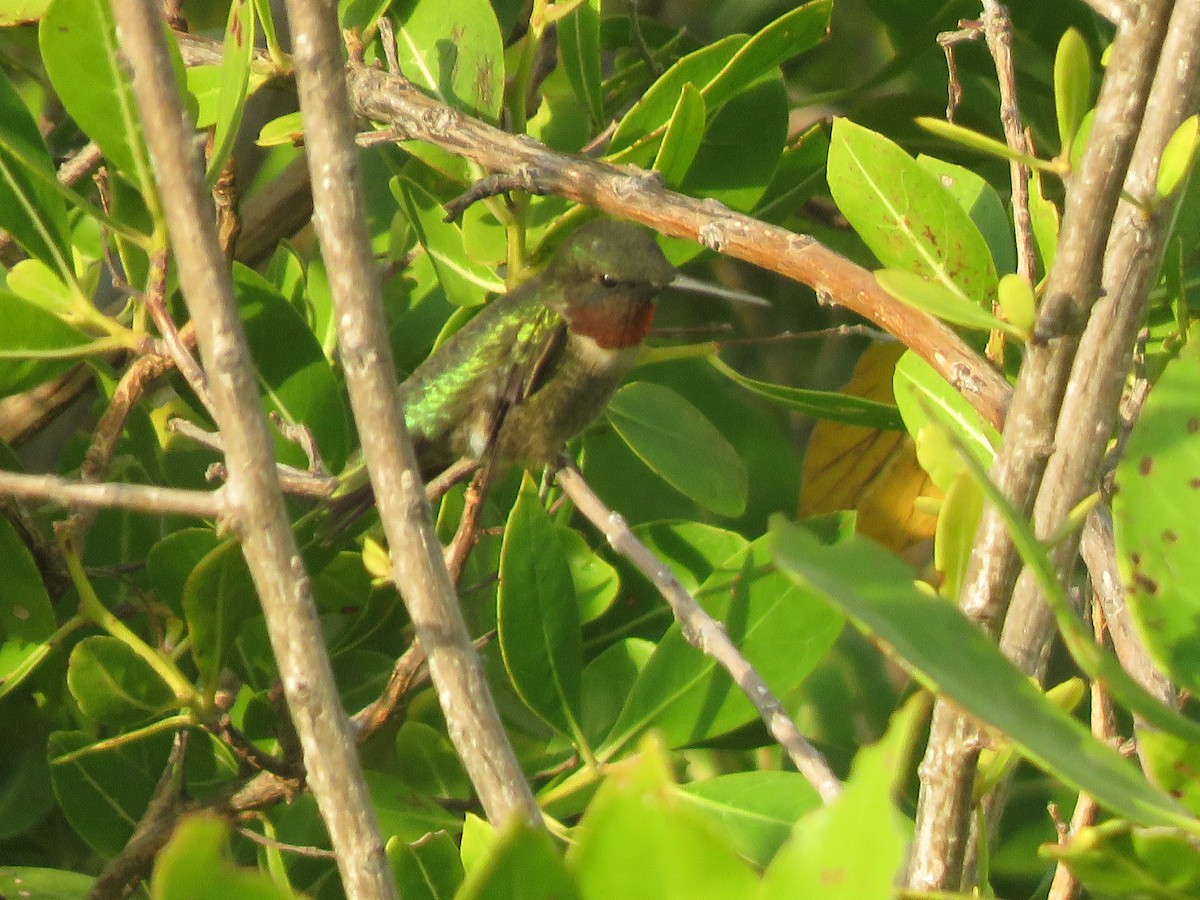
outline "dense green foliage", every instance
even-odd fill
[[[1017,786],[980,879],[1004,896],[1031,896],[1062,856],[1098,896],[1187,897],[1200,892],[1194,722],[1112,673],[1113,656],[1075,631],[1064,592],[1045,580],[1069,638],[1044,693],[953,607],[1000,435],[915,353],[883,365],[884,394],[855,399],[831,391],[847,379],[864,341],[758,340],[849,321],[804,287],[723,259],[690,240],[662,239],[669,260],[695,274],[735,281],[773,300],[767,313],[666,297],[642,363],[601,420],[571,445],[590,484],[724,627],[846,785],[841,798],[824,807],[723,669],[691,646],[656,590],[551,488],[515,471],[494,485],[459,590],[472,635],[495,633],[482,652],[506,727],[551,828],[492,830],[483,820],[428,685],[360,749],[402,897],[890,897],[904,863],[931,692],[943,695],[997,729],[977,790],[1016,770]],[[978,6],[882,0],[648,5],[634,20],[625,4],[583,0],[548,28],[512,0],[341,2],[341,26],[357,30],[368,62],[384,59],[377,18],[393,21],[402,71],[418,88],[462,112],[568,152],[656,170],[669,187],[816,238],[873,271],[888,292],[953,324],[980,350],[990,329],[1006,334],[1011,377],[1030,333],[1036,287],[1018,279],[993,61],[979,45],[958,49],[959,130],[916,122],[944,118],[948,72],[937,38]],[[109,509],[97,514],[81,557],[66,538],[61,505],[4,501],[0,534],[0,895],[75,898],[132,837],[185,729],[184,795],[202,807],[252,778],[254,754],[297,762],[263,617],[240,548],[211,522]],[[0,228],[8,233],[0,291],[0,398],[61,380],[77,393],[76,417],[47,435],[3,407],[0,469],[78,476],[98,421],[155,329],[146,308],[166,230],[140,126],[105,0],[52,0],[46,10],[18,10],[0,37]],[[446,334],[539,263],[590,212],[556,196],[492,196],[449,224],[442,208],[486,172],[442,148],[411,142],[370,146],[361,155],[373,249],[380,260],[396,365],[410,372]],[[1137,622],[1157,663],[1182,687],[1198,690],[1195,574],[1196,348],[1187,342],[1200,224],[1190,194],[1182,203],[1148,322],[1146,371],[1160,380],[1131,439],[1114,510]],[[333,302],[321,249],[305,234],[231,268],[266,410],[307,429],[330,472],[352,465],[357,442],[335,346]],[[1065,176],[1084,139],[1110,28],[1081,2],[1012,4],[1018,90],[1041,170],[1031,209],[1040,280],[1053,264]],[[185,817],[145,880],[159,898],[340,896],[335,864],[283,846],[328,847],[315,802],[303,794],[245,814],[239,825],[280,843],[252,843],[211,812]],[[267,196],[299,154],[289,76],[229,37],[220,63],[177,70],[197,127],[210,130],[209,183],[235,159],[245,205]],[[333,545],[297,526],[345,709],[372,703],[414,635],[400,596],[362,563],[379,549],[373,521]],[[801,468],[810,419],[857,427],[843,454],[870,454],[870,441],[911,435],[920,464],[906,482],[938,523],[902,545],[919,570],[859,534],[850,513],[796,519],[802,489],[823,492],[837,476]],[[200,489],[217,454],[167,427],[171,417],[216,427],[185,379],[171,372],[131,408],[104,480]],[[1158,725],[1142,742],[1156,781],[1088,731],[1077,674],[1102,679],[1121,707]],[[194,34],[251,35],[284,61],[266,3],[217,2],[184,3]],[[1060,848],[1046,802],[1069,803],[1082,790],[1102,804],[1103,821]],[[1186,191],[1197,131],[1190,119],[1162,165],[1160,202]],[[63,188],[53,160],[90,140],[104,153],[105,178]],[[442,538],[452,537],[465,499],[459,487],[435,511]],[[1015,522],[1027,565],[1045,575],[1045,548]],[[164,296],[177,324],[187,316],[172,267]],[[279,462],[304,468],[305,452],[280,434]],[[299,521],[314,501],[289,500]]]

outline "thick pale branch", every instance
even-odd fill
[[[318,0],[288,0],[314,202],[314,218],[328,272],[347,387],[361,440],[364,456],[389,546],[395,583],[400,590],[425,653],[450,736],[492,822],[498,827],[515,818],[540,824],[540,813],[502,726],[478,656],[473,647],[434,530],[400,403],[376,266],[370,246],[338,36],[326,5]]]
[[[183,490],[136,484],[80,482],[53,476],[19,474],[0,471],[0,494],[24,499],[45,500],[66,506],[76,505],[97,508],[120,508],[156,515],[184,515],[216,520],[223,518],[233,512],[223,488],[212,491]]]
[[[276,473],[274,448],[262,411],[253,365],[238,315],[229,268],[217,236],[211,199],[204,185],[203,169],[194,147],[191,126],[179,96],[161,19],[154,6],[135,0],[117,0],[113,4],[123,50],[133,71],[133,87],[179,270],[180,282],[196,332],[209,383],[214,415],[226,441],[229,481],[222,494],[229,500],[250,572],[257,588],[292,719],[301,743],[309,781],[335,850],[348,897],[393,897],[393,881],[354,747],[354,739],[333,678],[308,580],[291,529]]]
[[[1141,17],[1119,33],[1097,102],[1091,137],[1078,168],[1069,182],[1058,252],[1047,285],[1034,340],[1028,345],[1005,425],[1003,443],[991,476],[1013,505],[1026,514],[1031,508],[1054,444],[1055,431],[1084,326],[1100,293],[1106,243],[1143,115],[1156,60],[1160,57],[1170,4],[1161,0],[1140,4]],[[935,710],[923,776],[908,884],[913,889],[959,889],[968,843],[971,792],[980,743],[979,728],[942,701]],[[985,508],[962,593],[963,610],[990,633],[998,636],[1021,564],[997,510]],[[1095,436],[1088,432],[1089,437],[1063,436],[1073,444]]]

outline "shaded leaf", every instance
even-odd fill
[[[105,725],[124,727],[141,723],[174,707],[176,702],[172,691],[144,659],[139,656],[123,641],[106,635],[94,635],[81,640],[72,650],[67,675],[67,683],[81,710],[88,716]]]
[[[0,515],[0,571],[4,571],[4,590],[0,592],[0,698],[12,691],[31,673],[51,650],[47,641],[56,629],[56,618],[52,604],[34,559],[7,517]]]
[[[0,72],[0,226],[31,256],[59,271],[70,264],[66,205],[49,184],[56,179],[54,166],[44,141],[28,109],[5,75]]]
[[[570,84],[579,101],[589,113],[593,126],[600,127],[604,122],[604,106],[601,80],[600,36],[600,5],[598,0],[587,0],[578,4],[570,14],[559,20],[557,27],[559,53]]]
[[[111,10],[106,0],[54,0],[39,27],[40,45],[47,73],[62,104],[81,129],[99,145],[109,162],[147,189],[153,189],[147,154],[132,92],[129,72],[121,63]]]
[[[734,449],[700,412],[683,398],[668,388],[647,382],[635,382],[622,387],[608,404],[607,415],[613,427],[638,457],[669,484],[702,506],[722,515],[737,516],[744,510],[748,491],[747,473],[744,465]]]
[[[553,522],[542,507],[535,483],[527,476],[506,525],[500,563],[500,585],[498,593],[498,634],[505,665],[519,695],[526,704],[553,728],[569,736],[579,736],[582,647],[579,613],[570,569]]]

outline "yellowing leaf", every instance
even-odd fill
[[[858,532],[899,553],[932,536],[937,518],[918,508],[918,497],[941,497],[917,462],[912,439],[907,434],[819,421],[814,429],[804,458],[799,512],[802,517],[849,509],[856,510]],[[844,392],[878,402],[893,403],[892,371],[904,348],[898,345],[876,344],[863,354]]]

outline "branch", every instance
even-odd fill
[[[504,132],[423,94],[404,78],[358,64],[345,69],[355,116],[376,120],[394,130],[394,140],[419,140],[436,145],[492,171],[531,182],[540,189],[649,226],[663,234],[695,240],[712,250],[746,261],[812,287],[824,302],[835,302],[859,314],[893,334],[930,363],[994,425],[1002,422],[1010,391],[1005,380],[947,326],[927,314],[905,305],[882,290],[871,273],[812,239],[731,211],[713,200],[700,200],[662,188],[649,173],[632,166],[620,167],[583,157],[555,152],[528,137]],[[177,34],[182,55],[189,66],[220,61],[220,45],[191,35]],[[276,71],[265,53],[257,55],[253,69],[268,76]]]
[[[1168,2],[1156,0],[1143,4],[1143,18],[1119,32],[1097,102],[1091,139],[1068,187],[1059,247],[1048,281],[1034,339],[1028,345],[1004,429],[1004,441],[990,476],[1022,515],[1030,512],[1055,440],[1057,422],[1085,324],[1100,293],[1105,249],[1149,92],[1153,63],[1159,58],[1167,25]],[[979,726],[942,701],[937,704],[922,773],[922,784],[908,885],[917,890],[958,889],[963,879],[963,863],[968,851],[969,820],[975,768],[983,736]],[[963,611],[992,635],[999,634],[1021,563],[996,509],[985,507],[962,592]],[[1102,449],[1107,433],[1096,435],[1089,429],[1065,436],[1064,442],[1079,447],[1092,437]]]
[[[39,500],[47,500],[66,506],[76,505],[99,508],[120,508],[156,515],[185,515],[203,519],[220,519],[232,513],[231,499],[223,488],[212,491],[185,490],[135,484],[80,482],[53,476],[19,474],[0,471],[0,495]]]
[[[193,145],[190,125],[179,96],[159,14],[153,5],[134,0],[115,0],[113,7],[125,54],[133,72],[133,87],[179,269],[179,279],[196,332],[209,383],[214,415],[227,445],[230,478],[224,494],[230,499],[243,550],[261,602],[292,719],[301,743],[309,781],[337,856],[348,897],[393,897],[394,885],[354,747],[353,736],[334,682],[308,580],[289,523],[277,476],[272,442],[264,419],[253,366],[238,315],[230,273],[216,233],[211,199],[204,187],[203,170]]]
[[[379,273],[370,248],[339,42],[334,23],[321,0],[288,0],[296,54],[296,65],[314,201],[315,224],[327,265],[345,377],[367,467],[388,542],[395,584],[399,586],[428,662],[450,736],[490,820],[498,828],[516,817],[540,824],[540,813],[505,733],[457,601],[433,527],[412,445],[407,435],[380,293]]]
[[[821,754],[804,739],[781,702],[733,643],[723,625],[709,616],[661,561],[635,537],[622,517],[608,508],[592,490],[576,467],[570,465],[559,470],[556,481],[576,507],[607,539],[613,548],[632,563],[658,590],[667,602],[687,641],[721,665],[758,711],[773,738],[782,746],[799,771],[817,791],[826,803],[831,803],[840,794],[841,785]]]

